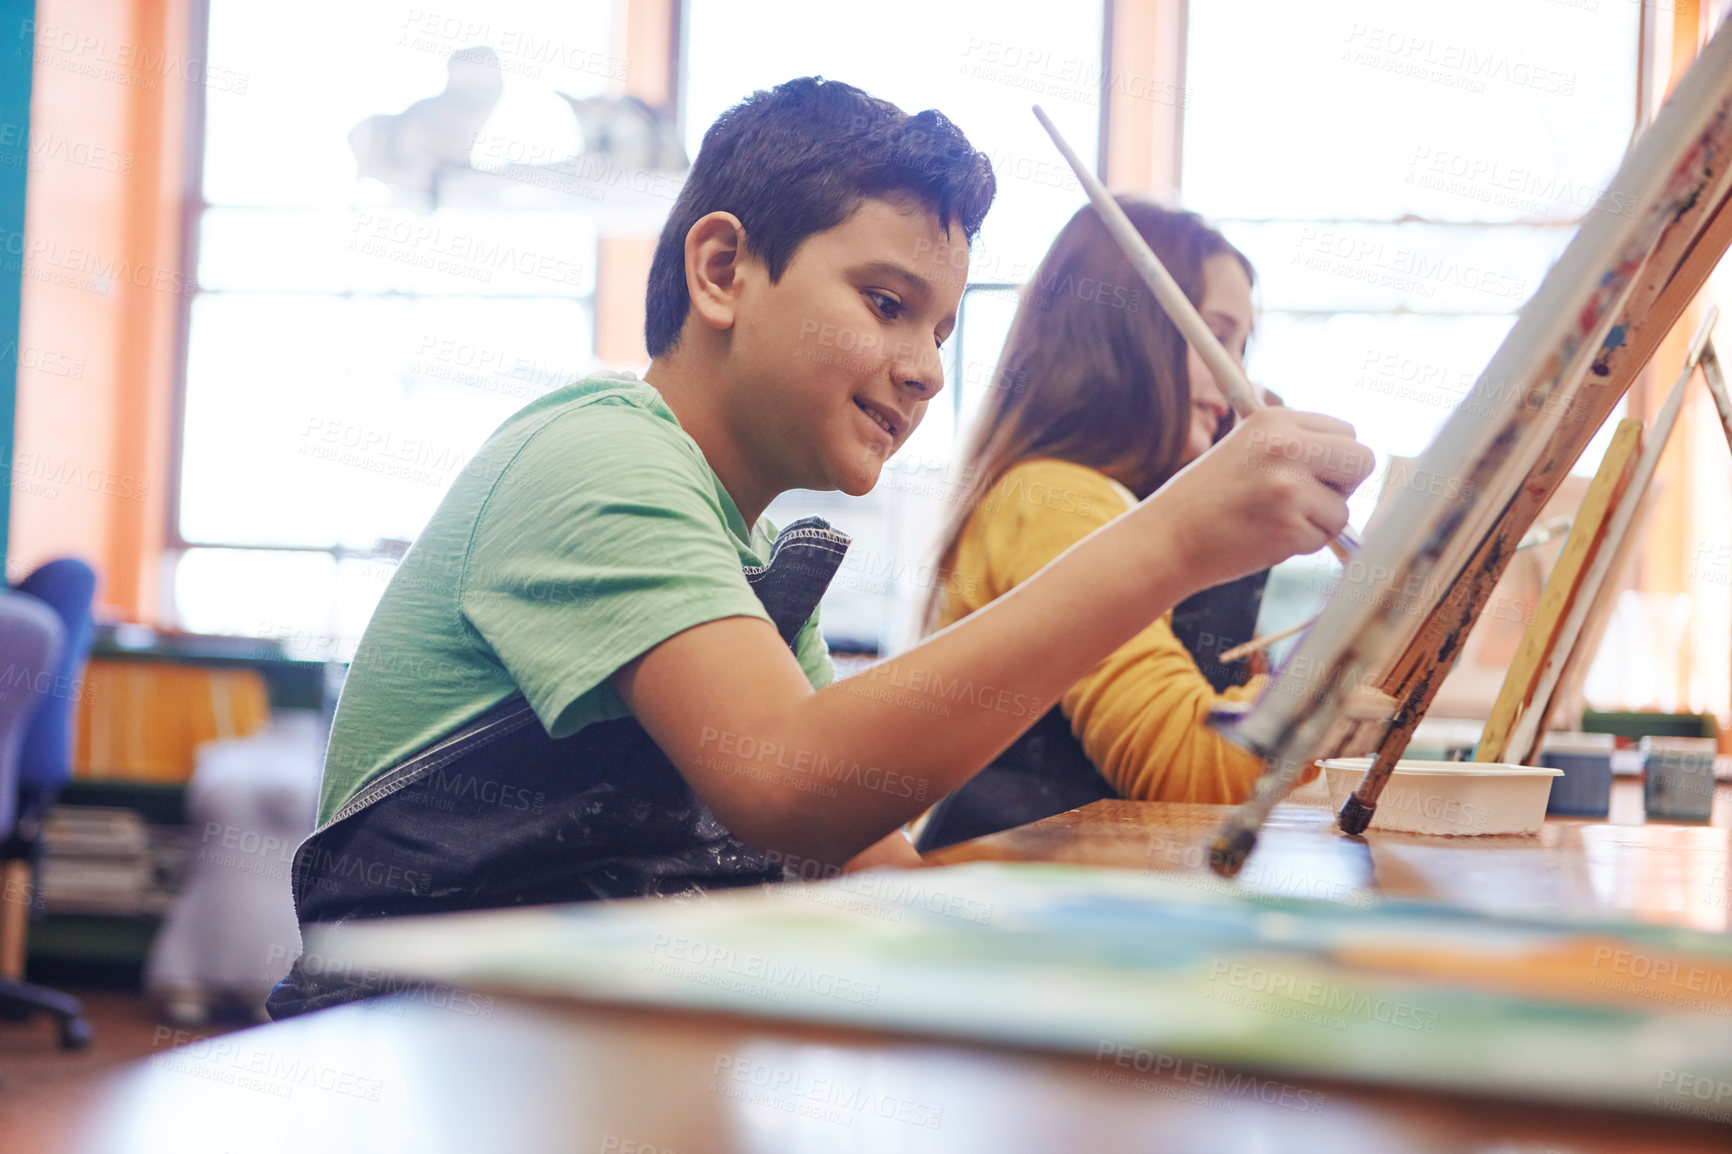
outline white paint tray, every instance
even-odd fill
[[[1515,835],[1536,833],[1542,825],[1553,778],[1563,775],[1559,769],[1509,764],[1404,760],[1398,762],[1378,801],[1369,829],[1449,836]],[[1369,770],[1371,758],[1347,758],[1322,761],[1333,808],[1338,811]]]

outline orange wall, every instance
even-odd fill
[[[1692,528],[1689,479],[1695,470],[1694,454],[1700,450],[1683,431],[1702,421],[1718,421],[1718,416],[1698,374],[1686,388],[1678,425],[1661,456],[1656,472],[1643,552],[1637,562],[1637,587],[1645,592],[1674,593],[1688,591],[1687,574],[1697,537]],[[1685,310],[1630,390],[1628,406],[1631,415],[1651,423],[1674,384],[1690,343],[1710,303],[1706,295],[1699,295]],[[1707,35],[1697,0],[1676,0],[1669,10],[1659,9],[1658,17],[1670,17],[1672,23],[1670,56],[1656,63],[1656,79],[1668,96],[1696,56]]]
[[[106,616],[154,622],[166,512],[169,413],[178,317],[180,180],[188,74],[201,74],[186,50],[186,0],[37,0],[15,454],[12,468],[9,580],[56,556],[83,556],[99,571],[98,612]]]
[[[1113,0],[1110,34],[1112,54],[1108,100],[1107,170],[1104,177],[1109,186],[1144,189],[1167,203],[1177,204],[1180,184],[1183,116],[1186,93],[1184,73],[1188,0]],[[1154,99],[1151,93],[1175,93],[1171,100]]]
[[[644,341],[645,291],[658,234],[607,235],[600,238],[597,265],[595,351],[600,362],[639,369],[649,360]],[[609,95],[633,95],[655,108],[667,104],[672,94],[670,38],[674,35],[676,0],[614,0],[614,55],[631,62],[627,81],[614,83]]]

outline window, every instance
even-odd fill
[[[1530,0],[1470,0],[1453,6],[1333,0],[1297,5],[1271,0],[1190,6],[1182,186],[1186,205],[1214,219],[1257,267],[1262,311],[1248,369],[1289,404],[1345,416],[1382,459],[1418,454],[1478,376],[1582,218],[1591,211],[1618,211],[1601,193],[1622,158],[1634,125],[1637,7]],[[1325,590],[1317,558],[1301,558],[1278,569],[1266,603],[1265,626],[1304,618]],[[1353,521],[1363,527],[1379,496],[1376,478],[1354,495]],[[1591,472],[1603,452],[1604,432],[1576,468]]]
[[[1261,284],[1261,324],[1254,367],[1291,404],[1349,414],[1379,454],[1419,453],[1481,370],[1587,211],[1616,209],[1600,195],[1628,145],[1634,115],[1635,15],[1623,6],[1574,7],[1538,0],[1511,5],[1491,0],[1443,6],[1328,0],[1302,6],[1253,0],[1244,4],[1192,6],[1183,186],[1186,203],[1215,219],[1256,264]],[[1355,511],[1361,524],[1376,494],[1365,493]]]
[[[346,657],[389,578],[395,551],[419,532],[458,470],[493,429],[524,402],[591,369],[595,246],[611,189],[558,166],[582,149],[578,112],[630,69],[610,52],[612,4],[605,0],[461,0],[432,9],[309,1],[290,12],[231,0],[209,0],[209,60],[246,62],[229,84],[206,86],[201,200],[196,206],[197,292],[190,298],[177,527],[176,620],[191,630],[328,638],[312,656]]]

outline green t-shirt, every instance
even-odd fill
[[[591,723],[630,715],[608,678],[614,671],[672,635],[704,622],[738,615],[770,620],[741,570],[766,564],[776,531],[765,519],[749,530],[728,493],[656,389],[628,374],[601,374],[553,391],[518,411],[493,434],[461,472],[394,575],[362,636],[340,698],[325,761],[319,809],[321,826],[372,778],[517,693],[523,693],[551,737],[564,738]],[[834,673],[813,612],[795,640],[796,656],[814,688],[828,684]]]

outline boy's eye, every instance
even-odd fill
[[[894,319],[899,316],[903,306],[899,300],[885,293],[875,290],[866,290],[865,294],[879,312],[887,319]]]

